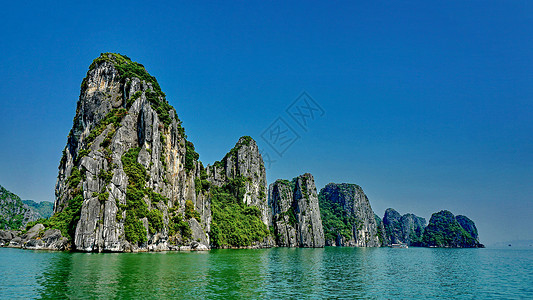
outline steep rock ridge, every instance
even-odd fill
[[[467,217],[463,215],[459,215],[455,216],[456,220],[459,224],[466,232],[470,234],[471,237],[478,241],[478,232],[477,228],[475,224],[472,220]]]
[[[208,167],[208,173],[210,181],[216,186],[221,186],[232,180],[239,178],[245,178],[245,191],[243,199],[244,203],[249,206],[256,206],[261,212],[261,220],[268,226],[270,218],[267,199],[267,189],[266,172],[263,160],[256,143],[250,136],[242,136],[236,144],[225,156],[221,161],[216,162],[211,166]]]
[[[221,248],[234,247],[272,247],[273,243],[268,228],[270,221],[270,211],[268,206],[266,190],[266,173],[263,160],[255,141],[250,136],[243,136],[229,152],[222,159],[207,167],[207,182],[202,180],[202,189],[209,189],[209,200],[212,206],[213,218],[210,234],[212,238],[212,246]]]
[[[272,229],[275,235],[277,245],[284,247],[322,247],[325,245],[324,234],[314,179],[311,174],[307,173],[294,178],[291,183],[287,180],[278,180],[269,187],[269,203],[272,210]]]
[[[385,231],[386,240],[388,244],[403,244],[417,246],[421,245],[423,232],[426,225],[426,220],[413,214],[409,213],[402,216],[395,210],[389,207],[385,212],[383,223]]]
[[[362,188],[354,184],[342,183],[340,184],[330,183],[321,190],[319,195],[320,205],[326,238],[326,244],[336,246],[369,247],[377,247],[382,246],[378,232],[378,225],[369,201]]]
[[[269,186],[269,200],[272,211],[272,217],[273,229],[275,236],[276,244],[281,247],[298,247],[300,244],[297,238],[297,220],[295,210],[296,205],[293,200],[294,187],[294,183],[292,183],[287,180],[278,180]]]
[[[437,213],[432,214],[428,226],[425,228],[422,243],[425,247],[440,247],[463,248],[480,248],[484,247],[477,239],[473,237],[469,231],[472,231],[475,225],[471,220],[463,216],[459,217],[460,223],[457,219],[451,212],[444,210]],[[462,227],[461,223],[465,224],[468,228]]]
[[[72,241],[75,249],[83,251],[100,251],[164,250],[187,243],[193,239],[209,244],[207,234],[211,214],[206,195],[196,192],[195,179],[200,176],[201,165],[193,145],[188,141],[174,108],[169,105],[155,78],[148,74],[142,65],[131,61],[128,57],[117,54],[105,53],[93,61],[82,84],[81,91],[72,128],[59,167],[54,215],[50,220],[51,226],[59,229]],[[186,203],[193,210],[198,214],[186,214]]]
[[[390,244],[390,242],[387,237],[383,221],[377,214],[374,214],[374,216],[377,226],[377,233],[379,241],[381,246],[384,246]]]
[[[16,195],[5,189],[4,187],[0,186],[0,230],[19,229],[24,226],[29,222],[34,221],[40,218],[40,215],[29,207]]]
[[[400,238],[403,237],[403,231],[400,220],[401,216],[397,211],[391,208],[386,209],[386,210],[382,221],[385,229],[385,233],[387,244],[393,244],[404,243],[404,241]]]

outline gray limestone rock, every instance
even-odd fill
[[[24,234],[21,235],[21,238],[23,242],[25,242],[31,239],[33,239],[43,234],[45,229],[46,228],[42,225],[44,224],[37,224],[32,227]]]
[[[15,234],[11,231],[4,230],[0,230],[0,243],[4,244],[4,245],[10,242],[15,236]]]
[[[463,215],[458,215],[455,217],[460,226],[467,231],[471,236],[473,238],[477,241],[478,241],[478,231],[475,224],[472,220],[467,217]]]
[[[191,201],[202,217],[202,222],[195,225],[193,236],[209,244],[208,232],[211,212],[205,194],[195,192],[196,177],[200,177],[198,157],[192,144],[188,141],[175,111],[168,103],[155,78],[149,76],[143,66],[122,55],[105,53],[93,62],[83,82],[74,120],[59,168],[54,213],[72,220],[69,224],[74,249],[87,252],[158,251],[170,249],[170,242],[180,244],[191,242],[180,235],[173,220],[184,216],[185,201]]]
[[[339,184],[331,183],[322,188],[320,192],[320,202],[327,239],[326,240],[326,245],[361,247],[380,247],[381,243],[378,232],[378,225],[369,201],[362,188],[354,184],[343,183]],[[345,228],[336,228],[332,225],[341,222]],[[338,222],[333,222],[333,220],[338,220]]]
[[[269,202],[272,212],[272,222],[276,240],[276,245],[284,247],[323,247],[325,243],[324,240],[324,234],[314,179],[311,174],[307,173],[297,177],[291,182],[284,180],[278,180],[269,187]]]
[[[398,212],[391,208],[388,208],[385,212],[383,220],[384,229],[385,229],[386,240],[388,244],[405,244],[411,246],[419,246],[422,241],[422,237],[426,223],[425,219],[409,213],[402,216]]]
[[[244,203],[249,206],[257,206],[261,212],[261,217],[264,224],[269,225],[271,217],[267,197],[267,189],[266,172],[263,160],[256,143],[250,136],[244,136],[239,139],[234,148],[230,150],[220,162],[215,162],[213,166],[208,166],[208,173],[210,182],[217,186],[221,186],[230,180],[240,177],[247,178],[245,185],[245,191],[243,199]]]

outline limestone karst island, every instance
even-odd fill
[[[144,66],[121,54],[105,53],[93,61],[83,81],[71,130],[59,164],[53,213],[34,203],[24,202],[10,191],[0,187],[0,246],[30,249],[69,250],[88,252],[126,252],[182,250],[206,250],[216,248],[319,247],[329,246],[378,247],[393,245],[431,247],[481,247],[475,223],[467,217],[443,211],[433,214],[427,225],[425,219],[411,214],[401,215],[393,209],[388,209],[382,218],[375,214],[361,186],[347,183],[330,183],[318,191],[312,175],[308,173],[289,179],[280,179],[267,185],[265,164],[253,138],[244,135],[237,141],[228,141],[228,153],[218,161],[205,165],[201,162],[193,144],[189,140],[175,110],[168,102],[156,79],[145,70]]]

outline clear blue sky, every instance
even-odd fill
[[[376,213],[382,216],[386,207],[395,207],[401,214],[411,212],[429,219],[431,213],[444,209],[469,216],[478,224],[482,242],[533,238],[533,54],[533,2],[526,1],[413,1],[309,3],[305,2],[238,1],[232,4],[210,3],[196,4],[127,2],[95,1],[82,5],[75,1],[42,3],[7,1],[0,12],[1,47],[0,64],[0,184],[26,199],[53,201],[59,159],[72,123],[81,82],[91,62],[102,52],[120,52],[143,64],[157,78],[169,101],[176,109],[205,164],[219,160],[242,135],[251,135],[275,161],[268,170],[269,183],[278,178],[291,178],[305,172],[313,173],[319,189],[329,182],[348,182],[362,185]],[[260,136],[278,117],[286,122],[300,137],[279,157]],[[286,110],[302,91],[307,91],[325,113],[308,122],[305,131],[287,114]]]

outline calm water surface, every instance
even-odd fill
[[[400,249],[378,248],[339,248],[327,247],[323,249],[296,249],[278,248],[259,250],[218,250],[194,253],[189,252],[102,254],[50,252],[0,248],[0,299],[21,298],[190,298],[291,298],[295,299],[310,298],[463,298],[467,299],[504,298],[533,298],[533,249],[434,249],[418,248]]]

